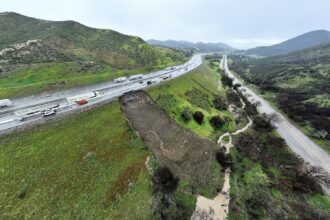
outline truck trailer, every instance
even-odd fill
[[[8,99],[4,99],[0,100],[0,108],[2,108],[9,107],[13,105],[11,101]]]
[[[83,100],[87,100],[91,98],[93,98],[99,95],[100,93],[101,92],[94,91],[92,92],[90,92],[82,94],[76,96],[68,97],[66,98],[68,103],[76,103],[78,101]]]
[[[133,75],[128,78],[130,81],[141,79],[143,79],[143,74],[136,74],[138,75]]]
[[[113,82],[117,83],[121,83],[127,81],[128,78],[126,77],[119,77],[113,80],[115,81]]]
[[[52,103],[48,104],[45,104],[32,107],[21,110],[15,111],[14,114],[19,117],[25,117],[31,115],[40,114],[44,111],[46,110],[58,108],[59,106],[59,104],[57,103]]]

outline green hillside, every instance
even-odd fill
[[[33,93],[53,89],[64,88],[83,84],[94,83],[104,80],[108,80],[120,75],[128,75],[143,71],[144,72],[164,68],[167,66],[183,62],[187,59],[187,55],[183,51],[165,48],[154,47],[147,44],[140,38],[126,35],[110,30],[91,28],[73,21],[46,21],[28,17],[14,13],[0,13],[0,78],[4,85],[0,87],[0,97],[14,96],[18,96],[22,94]],[[71,69],[76,69],[59,76],[49,73],[54,68],[64,63]],[[31,69],[38,69],[38,75],[31,75]],[[33,80],[20,80],[22,76]],[[89,76],[89,80],[85,79]]]
[[[313,47],[285,55],[261,59],[257,59],[241,56],[231,56],[232,60],[230,68],[240,75],[246,82],[257,85],[266,98],[274,103],[292,119],[301,125],[304,130],[330,153],[329,143],[330,135],[330,65],[330,44]]]

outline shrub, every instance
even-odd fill
[[[209,122],[214,129],[220,129],[225,123],[225,121],[218,116],[213,116],[209,121]]]
[[[166,194],[170,194],[174,193],[178,185],[179,179],[175,177],[174,176],[168,167],[160,167],[155,171],[153,175],[152,180],[153,191],[156,192],[160,192]]]
[[[156,101],[159,107],[163,109],[166,113],[170,114],[172,109],[174,109],[176,107],[177,103],[177,101],[174,95],[172,94],[163,94],[165,95],[160,94],[157,98]]]
[[[193,115],[194,120],[199,124],[201,125],[203,123],[204,119],[204,114],[202,112],[198,111],[196,111]]]
[[[227,105],[225,101],[222,97],[217,95],[217,97],[216,95],[213,101],[214,107],[218,110],[225,110],[227,109]]]
[[[233,89],[237,91],[240,86],[241,88],[241,84],[237,83],[233,85]]]
[[[188,108],[186,108],[188,107],[184,108],[181,114],[181,116],[185,122],[187,122],[191,120],[191,114]]]
[[[209,99],[209,95],[208,95],[204,92],[201,90],[194,88],[190,91],[186,91],[185,94],[185,96],[187,96],[190,103],[196,106],[206,110],[209,111],[211,107],[211,104]]]
[[[242,103],[241,102],[240,97],[237,93],[230,90],[228,91],[227,92],[227,99],[230,104],[233,104],[239,107],[242,107]]]
[[[232,87],[233,85],[233,79],[228,76],[229,75],[223,74],[221,76],[221,81],[224,86]]]
[[[253,128],[258,131],[267,132],[268,132],[272,131],[275,127],[274,123],[278,120],[276,116],[277,115],[270,115],[262,114],[261,116],[259,115],[253,117]]]
[[[218,162],[223,168],[227,168],[231,166],[232,164],[232,156],[230,154],[226,154],[222,151],[218,151],[216,154],[216,159]]]

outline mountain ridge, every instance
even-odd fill
[[[201,52],[212,52],[227,51],[231,51],[236,50],[236,49],[226,44],[218,42],[219,43],[211,43],[197,42],[195,43],[187,41],[181,40],[167,40],[163,41],[159,40],[151,39],[146,41],[148,44],[153,45],[172,48],[181,48],[179,49],[188,48],[192,48],[197,50]]]
[[[314,30],[316,31],[311,31],[300,35],[282,42],[281,43],[269,46],[264,46],[252,48],[244,51],[243,53],[249,55],[256,55],[265,57],[282,55],[301,50],[322,44],[330,43],[330,32],[326,30]]]

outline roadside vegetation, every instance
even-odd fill
[[[246,125],[247,119],[245,115],[241,118],[229,110],[229,105],[242,106],[238,96],[233,95],[231,91],[232,81],[225,79],[225,75],[220,73],[219,66],[219,59],[207,56],[201,66],[195,70],[175,80],[166,82],[162,85],[150,89],[149,92],[157,104],[173,119],[180,125],[200,135],[213,140],[218,140],[219,137],[226,132],[233,132]],[[213,145],[215,152],[213,164],[211,164],[213,172],[219,177],[215,185],[211,179],[207,180],[209,187],[204,189],[200,187],[193,190],[191,184],[184,178],[180,178],[175,194],[167,195],[156,193],[158,200],[154,203],[158,205],[156,211],[156,215],[164,215],[172,219],[190,219],[195,209],[196,199],[197,194],[212,199],[219,193],[222,188],[224,177],[223,170],[231,164],[231,158],[222,158],[220,146]],[[213,188],[218,188],[217,192],[214,192]],[[174,172],[173,176],[178,176]]]
[[[220,61],[207,58],[200,67],[187,74],[172,81],[166,82],[163,85],[150,89],[149,93],[160,107],[166,112],[178,123],[182,126],[189,129],[202,136],[216,140],[222,134],[228,131],[233,131],[246,121],[241,121],[235,120],[235,116],[228,109],[228,103],[232,102],[231,97],[227,98],[228,94],[230,90],[221,83],[221,76],[218,69]]]
[[[152,194],[150,182],[150,176],[145,166],[145,162],[148,152],[144,144],[129,127],[120,110],[119,106],[117,102],[75,115],[69,116],[27,130],[17,132],[1,137],[0,142],[1,153],[0,158],[0,170],[1,174],[0,197],[0,219],[20,219],[24,218],[33,219],[45,218],[76,219],[151,219],[152,215],[150,204]]]
[[[258,91],[262,96],[283,112],[299,126],[304,132],[329,153],[330,153],[330,99],[329,95],[330,73],[330,45],[321,45],[312,48],[282,56],[260,59],[242,56],[231,56],[230,68],[242,78],[247,83],[254,85],[254,89]]]
[[[232,160],[232,175],[231,182],[229,219],[328,219],[330,215],[329,197],[323,194],[321,189],[320,180],[315,177],[319,170],[310,167],[306,167],[301,159],[297,158],[293,152],[289,149],[284,140],[275,133],[273,124],[274,116],[259,115],[254,104],[249,102],[245,99],[247,113],[253,120],[253,127],[246,132],[234,138],[234,147],[230,153]]]

